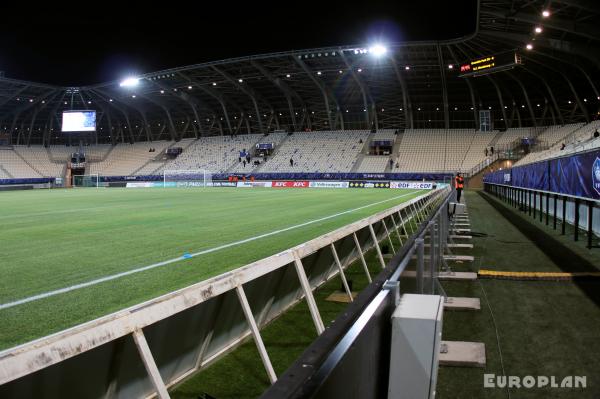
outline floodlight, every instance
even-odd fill
[[[387,52],[387,48],[384,46],[380,44],[376,44],[369,48],[369,52],[373,54],[374,56],[379,57],[383,55]]]
[[[543,28],[539,26],[535,28],[535,33],[541,33],[543,30]]]
[[[129,77],[120,82],[120,86],[123,87],[130,87],[137,86],[139,82],[139,78],[135,77]]]
[[[526,46],[527,51],[528,50],[532,50],[533,49],[533,45],[530,43],[529,42]]]
[[[544,16],[545,18],[550,16],[550,11],[546,10],[543,10],[542,14],[543,18]]]

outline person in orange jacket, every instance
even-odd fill
[[[464,188],[464,179],[461,174],[461,172],[457,173],[454,179],[454,187],[456,191],[456,194],[457,202],[460,203],[462,192]]]

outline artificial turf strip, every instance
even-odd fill
[[[259,240],[67,293],[6,309],[0,310],[0,350],[101,316],[203,280],[273,254],[420,195],[424,191],[402,190],[233,189],[223,188],[205,189],[113,189],[39,190],[1,193],[0,198],[0,274],[0,304],[139,267],[291,226],[376,202],[388,200],[382,203]]]
[[[595,344],[600,330],[600,308],[590,292],[600,292],[600,282],[481,280],[477,282],[442,282],[449,296],[481,297],[481,312],[446,312],[444,316],[443,339],[485,342],[487,363],[485,369],[471,368],[443,367],[439,370],[436,397],[441,398],[508,398],[506,389],[483,387],[483,374],[488,373],[503,375],[494,325],[488,304],[491,308],[496,322],[506,375],[556,376],[559,382],[563,377],[571,375],[586,375],[587,389],[511,389],[511,398],[600,398],[600,348]],[[476,193],[466,192],[472,231],[488,235],[473,238],[474,249],[468,252],[478,259],[472,264],[453,265],[455,270],[474,271],[486,267],[500,270],[560,272],[568,266],[548,256],[543,242],[549,234],[554,240],[553,245],[565,246],[574,253],[594,263],[598,253],[585,249],[583,242],[573,243],[571,238],[564,237],[538,222],[544,234],[539,236],[535,243],[516,227],[521,224],[505,218],[488,201],[497,201],[493,199],[485,199]],[[510,218],[522,218],[516,212],[511,211]]]

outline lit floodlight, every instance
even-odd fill
[[[532,50],[533,49],[533,45],[530,43],[529,42],[526,46],[527,51],[528,50]]]
[[[120,86],[123,87],[130,87],[137,86],[139,82],[139,78],[135,77],[129,77],[120,82]]]
[[[543,28],[539,26],[535,28],[535,33],[539,34],[540,33],[543,31]]]
[[[542,16],[546,18],[550,16],[550,11],[548,10],[543,10],[542,15]]]
[[[380,44],[376,44],[369,48],[369,52],[374,55],[374,56],[379,57],[383,55],[387,52],[387,48],[384,46]]]

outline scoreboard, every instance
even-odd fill
[[[460,77],[479,76],[514,68],[516,66],[521,64],[521,58],[519,54],[513,51],[481,57],[467,62],[460,65]]]

